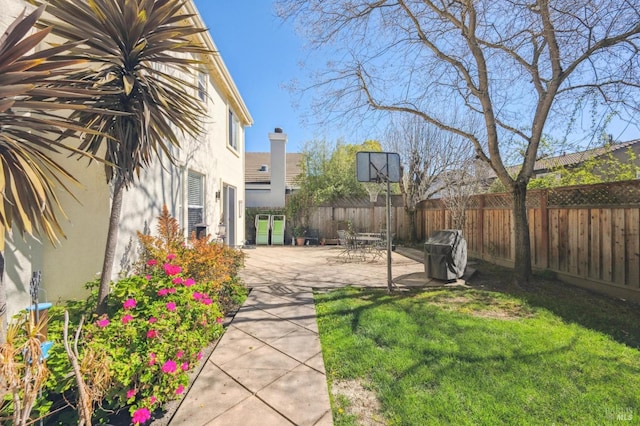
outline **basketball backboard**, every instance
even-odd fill
[[[365,151],[356,153],[356,164],[357,180],[361,182],[384,182],[388,181],[394,183],[399,182],[401,177],[400,168],[400,157],[398,153],[384,152],[371,152]]]

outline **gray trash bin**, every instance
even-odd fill
[[[425,243],[425,272],[428,277],[448,281],[455,280],[463,276],[467,262],[467,245],[462,235],[462,230],[441,230],[433,233]]]

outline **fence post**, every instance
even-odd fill
[[[540,202],[541,216],[541,242],[540,242],[542,250],[543,265],[545,269],[549,267],[549,231],[548,208],[548,189],[544,189],[541,194]]]
[[[479,197],[479,203],[478,226],[478,233],[479,249],[480,259],[484,259],[485,250],[484,237],[484,221],[485,199],[485,195],[481,194]]]

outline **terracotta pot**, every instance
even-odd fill
[[[296,245],[301,246],[303,246],[305,243],[305,237],[296,237]]]

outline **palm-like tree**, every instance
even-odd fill
[[[100,134],[88,135],[79,148],[95,154],[106,148],[105,167],[107,181],[112,185],[113,195],[109,227],[98,300],[98,312],[104,312],[109,289],[124,191],[133,183],[140,172],[162,153],[172,160],[170,145],[180,146],[180,136],[185,133],[194,136],[200,133],[202,109],[197,99],[195,82],[180,76],[193,75],[193,67],[201,63],[200,57],[211,52],[197,41],[197,34],[206,30],[193,26],[192,16],[185,12],[185,2],[180,0],[48,0],[47,12],[53,17],[44,24],[55,26],[54,33],[73,42],[81,42],[75,57],[89,60],[92,64],[69,77],[73,80],[99,87],[106,92],[95,100],[95,107],[121,113],[121,115],[92,110],[75,111],[72,116],[81,126],[96,129]]]
[[[51,158],[51,153],[75,150],[59,141],[59,137],[66,132],[74,132],[81,129],[74,122],[56,113],[63,109],[79,109],[84,108],[77,101],[91,92],[83,90],[70,89],[68,82],[62,78],[65,74],[65,67],[79,64],[79,60],[66,58],[60,55],[74,45],[67,44],[34,52],[34,48],[52,31],[50,27],[28,35],[43,12],[42,6],[25,17],[24,12],[12,23],[0,39],[0,191],[2,198],[0,202],[0,343],[4,342],[6,335],[6,292],[4,279],[4,233],[12,229],[22,233],[44,237],[55,243],[63,233],[56,216],[63,213],[56,191],[60,188],[70,190],[66,185],[78,183],[63,167]]]

